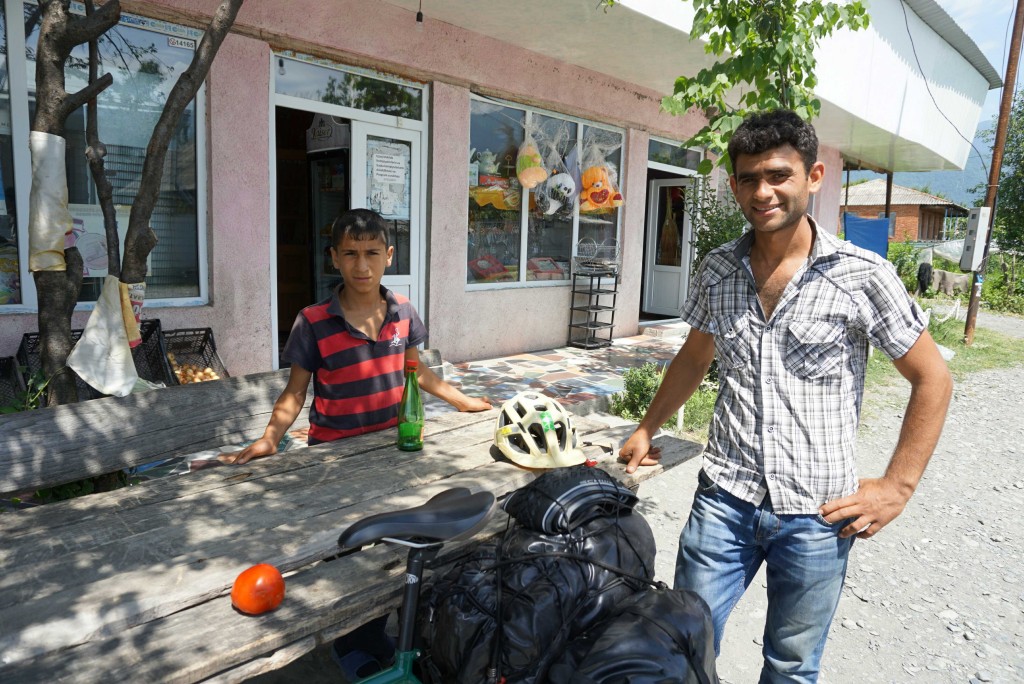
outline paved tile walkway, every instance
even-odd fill
[[[444,378],[467,394],[487,397],[497,405],[521,391],[531,389],[556,399],[572,411],[588,411],[606,408],[610,396],[622,390],[625,371],[651,361],[664,365],[670,362],[682,344],[684,329],[678,323],[647,327],[647,334],[615,339],[610,347],[588,350],[572,347],[563,347],[491,359],[444,365]],[[430,397],[426,405],[431,412],[444,410],[444,403]]]

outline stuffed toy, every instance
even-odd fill
[[[613,186],[607,167],[603,165],[588,166],[583,172],[581,178],[583,189],[580,194],[580,211],[593,211],[601,209],[609,209],[621,206],[623,202],[623,196]]]
[[[547,181],[539,185],[535,193],[536,199],[536,207],[543,215],[551,215],[563,208],[571,208],[576,190],[576,185],[571,175],[563,172],[552,175]]]
[[[528,140],[519,149],[516,162],[517,178],[524,188],[532,189],[548,177],[548,171],[544,168],[542,157],[536,145]]]

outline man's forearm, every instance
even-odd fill
[[[909,399],[898,442],[886,470],[884,478],[896,484],[908,500],[916,489],[938,442],[944,423],[952,391],[952,382],[947,372],[927,381],[915,385]]]

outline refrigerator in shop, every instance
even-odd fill
[[[314,301],[319,301],[329,296],[341,279],[331,260],[331,226],[335,218],[350,207],[350,170],[349,165],[350,132],[348,124],[329,115],[317,114],[307,132],[307,155],[310,178],[311,219],[314,296]]]

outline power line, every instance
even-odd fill
[[[940,114],[944,118],[963,140],[965,140],[977,154],[985,171],[985,177],[989,176],[988,166],[986,165],[983,157],[972,141],[968,139],[946,115],[937,102],[931,90],[916,50],[916,46],[913,39],[910,28],[907,14],[905,1],[901,0],[900,4],[904,17],[907,32],[915,59],[926,89],[936,109]]]

